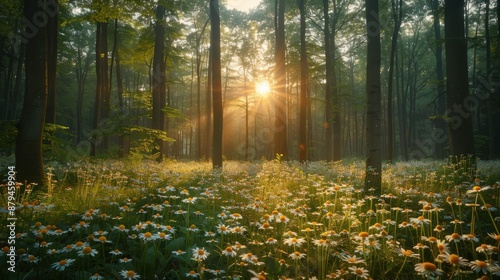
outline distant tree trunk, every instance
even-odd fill
[[[117,94],[119,105],[120,110],[120,114],[122,121],[125,121],[125,117],[127,113],[126,111],[124,99],[124,90],[122,72],[120,56],[120,53],[117,49],[116,54],[116,68],[117,90]],[[119,143],[119,156],[122,157],[129,153],[128,148],[128,142],[123,133],[120,133],[118,141]]]
[[[308,102],[307,98],[308,78],[308,63],[307,59],[306,36],[306,23],[305,21],[306,17],[305,4],[305,0],[299,0],[300,20],[300,39],[301,43],[300,50],[300,69],[301,73],[300,82],[300,94],[299,127],[299,161],[302,163],[307,160],[307,141],[306,120],[307,106]]]
[[[93,129],[92,134],[90,156],[96,156],[99,148],[107,149],[106,137],[103,134],[101,125],[103,121],[108,121],[106,120],[109,110],[108,87],[108,61],[107,32],[108,22],[97,22],[96,39],[96,79],[97,77],[94,111]]]
[[[388,85],[387,108],[387,117],[388,135],[388,139],[387,143],[388,147],[388,161],[391,162],[393,161],[394,136],[393,127],[393,111],[392,107],[393,103],[393,86],[394,68],[395,54],[397,50],[397,41],[402,20],[402,5],[403,1],[399,0],[399,4],[397,4],[396,0],[392,0],[392,10],[394,22],[394,29],[392,35],[390,57],[390,64],[388,76]]]
[[[472,120],[471,113],[467,108],[467,101],[469,93],[467,53],[467,45],[464,30],[464,0],[445,0],[445,41],[447,81],[446,85],[447,91],[447,112],[450,152],[451,158],[459,158],[463,155],[475,155]]]
[[[212,72],[213,98],[213,120],[214,124],[213,129],[213,138],[212,161],[213,169],[220,169],[223,165],[222,151],[223,129],[223,117],[222,94],[221,69],[220,44],[220,24],[219,5],[218,0],[210,0],[210,10],[211,32],[212,65],[211,72]]]
[[[441,159],[446,156],[444,152],[446,141],[441,141],[442,135],[447,133],[446,123],[444,118],[446,107],[446,100],[444,82],[442,55],[443,51],[441,34],[441,30],[439,10],[439,0],[430,0],[433,16],[433,23],[435,42],[436,75],[437,81],[437,103],[435,125],[435,129],[436,133],[433,139],[436,143],[436,150],[435,154],[437,159]]]
[[[88,55],[85,59],[85,65],[82,57],[82,49],[78,46],[77,52],[77,56],[75,70],[77,82],[77,96],[76,119],[76,144],[80,143],[83,139],[83,121],[82,117],[83,109],[83,99],[85,90],[85,86],[87,74],[90,66],[90,58]]]
[[[164,44],[165,36],[165,22],[164,24],[165,8],[162,4],[158,4],[156,11],[155,34],[155,42],[153,64],[153,86],[152,90],[153,98],[153,112],[152,127],[157,130],[164,131],[164,114],[162,110],[165,106],[166,94],[166,77],[165,70],[166,72],[165,57],[165,48]],[[156,140],[159,150],[159,154],[157,158],[158,161],[162,161],[165,153],[164,149],[163,140],[158,139]]]
[[[41,185],[46,182],[45,172],[43,164],[42,151],[42,138],[45,121],[48,92],[48,47],[47,26],[42,25],[38,26],[37,30],[33,30],[29,25],[25,25],[25,33],[32,35],[26,43],[25,84],[25,93],[23,106],[21,116],[17,125],[18,131],[15,154],[16,158],[16,168],[17,174],[16,181],[25,183],[37,183]],[[33,19],[38,14],[45,14],[43,9],[45,2],[44,0],[40,6],[38,0],[24,0],[24,17],[28,19]],[[56,71],[52,67],[50,71]],[[51,33],[56,30],[50,30]]]
[[[325,95],[325,120],[323,125],[325,134],[325,157],[326,161],[331,161],[333,156],[332,145],[333,136],[332,131],[332,99],[333,95],[332,90],[332,80],[333,64],[331,46],[331,35],[329,25],[330,21],[329,12],[329,0],[323,0],[324,26],[325,60],[326,67],[325,72],[326,76]]]
[[[367,152],[365,179],[365,190],[367,193],[369,189],[374,189],[374,194],[377,195],[381,194],[381,174],[382,170],[381,157],[381,91],[380,74],[381,58],[379,14],[378,5],[378,0],[366,0],[367,49],[366,78],[367,101],[366,130],[366,146]]]
[[[276,83],[275,90],[276,94],[275,99],[275,124],[274,131],[274,155],[281,155],[284,159],[288,158],[287,128],[286,121],[286,82],[285,55],[286,51],[285,40],[284,13],[285,9],[285,0],[276,0],[278,5],[277,10],[276,48],[275,53],[275,61],[276,65],[275,70],[275,79]]]
[[[212,125],[212,70],[211,72],[212,66],[212,48],[210,47],[209,49],[208,68],[209,69],[207,77],[207,81],[206,96],[205,94],[206,99],[205,110],[206,108],[205,117],[205,138],[204,142],[205,146],[205,159],[207,162],[210,160],[211,152],[210,153],[211,141],[210,136],[213,136],[211,125]]]

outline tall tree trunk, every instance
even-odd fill
[[[80,143],[83,139],[83,117],[82,119],[83,111],[83,100],[84,96],[86,79],[87,75],[90,65],[90,56],[85,57],[85,64],[83,64],[82,51],[80,47],[78,47],[77,52],[77,57],[75,70],[77,82],[77,96],[76,119],[76,144]]]
[[[430,0],[433,16],[433,23],[435,43],[436,76],[437,80],[437,105],[435,111],[436,118],[435,119],[435,133],[432,134],[432,138],[436,145],[436,150],[435,154],[437,159],[441,159],[447,156],[444,152],[447,142],[442,140],[443,134],[447,133],[446,123],[444,117],[446,108],[446,104],[444,80],[442,56],[443,51],[441,34],[441,30],[439,8],[439,0]]]
[[[108,61],[107,32],[108,22],[96,22],[97,29],[96,32],[96,79],[97,77],[94,111],[93,129],[92,134],[90,156],[96,156],[99,148],[107,149],[106,138],[103,134],[101,123],[106,120],[109,110],[108,87]]]
[[[306,43],[306,21],[305,0],[299,0],[300,20],[300,40],[301,44],[300,49],[300,97],[299,124],[299,161],[302,163],[307,160],[307,139],[306,122],[307,104],[308,72],[307,50]]]
[[[152,127],[157,130],[164,131],[164,114],[162,110],[165,106],[166,92],[166,77],[165,70],[166,72],[165,57],[165,48],[164,44],[165,38],[165,22],[164,24],[165,8],[162,4],[158,4],[156,11],[155,34],[155,40],[153,64],[153,86],[152,90],[153,98],[153,112]],[[164,149],[163,140],[158,139],[156,140],[159,150],[159,154],[157,158],[158,161],[162,161],[165,153]]]
[[[223,165],[222,151],[223,131],[223,117],[222,94],[221,69],[220,44],[220,24],[219,5],[218,0],[210,0],[210,10],[211,32],[212,67],[211,68],[212,75],[213,95],[213,120],[214,124],[213,129],[213,136],[212,161],[213,169],[220,169]]]
[[[212,70],[211,72],[212,66],[212,48],[210,47],[209,49],[208,68],[209,69],[207,77],[207,83],[205,99],[206,100],[205,109],[205,138],[204,142],[205,146],[205,160],[208,162],[210,159],[211,153],[210,149],[211,145],[211,141],[210,136],[213,136],[211,125],[212,125]]]
[[[58,14],[60,13],[55,13],[54,16],[49,16],[47,24],[49,31],[47,35],[48,45],[48,65],[47,63],[48,71],[48,97],[47,104],[46,123],[55,124],[56,122],[56,74],[57,60],[58,38],[58,28],[59,24],[58,19]],[[56,6],[58,6],[58,0],[53,0]]]
[[[380,74],[381,58],[379,14],[378,5],[378,0],[366,0],[367,49],[366,78],[367,101],[366,122],[366,154],[367,152],[365,179],[365,190],[367,193],[370,189],[374,189],[374,194],[377,195],[381,194],[381,175],[382,171],[381,156],[381,91]]]
[[[275,70],[275,79],[276,83],[275,90],[276,91],[275,104],[274,151],[274,155],[279,155],[285,159],[288,159],[288,152],[286,114],[286,97],[287,93],[286,88],[286,74],[285,63],[286,65],[285,56],[286,52],[285,39],[284,13],[285,9],[285,0],[276,0],[278,5],[276,39],[275,61],[276,65]]]
[[[333,63],[331,45],[331,35],[329,26],[330,22],[329,11],[329,0],[323,0],[324,26],[325,60],[326,85],[325,86],[325,120],[323,125],[325,134],[325,156],[326,161],[331,161],[333,156],[332,145],[333,138],[332,129],[332,99],[333,95],[332,90],[332,81]]]
[[[465,155],[475,155],[471,112],[464,107],[468,106],[467,102],[469,93],[467,53],[467,45],[464,30],[464,0],[445,0],[445,41],[447,81],[446,85],[447,91],[447,113],[449,137],[450,155],[453,158],[459,158]]]
[[[120,53],[117,49],[116,54],[116,69],[117,91],[117,95],[119,104],[120,112],[121,119],[124,121],[127,114],[125,106],[124,97],[124,90],[122,72],[120,56]],[[122,157],[129,154],[128,148],[129,144],[123,133],[120,133],[118,141],[119,143],[119,156]],[[124,125],[124,123],[121,124]]]
[[[32,35],[26,43],[25,86],[25,93],[23,107],[20,119],[17,125],[18,133],[16,140],[16,152],[15,150],[16,161],[17,181],[22,182],[43,184],[46,178],[43,164],[42,151],[42,138],[45,121],[46,110],[48,94],[48,67],[47,63],[48,55],[48,51],[47,26],[41,24],[36,27],[27,24],[25,27],[26,34]],[[35,19],[37,14],[45,14],[44,9],[47,3],[45,1],[29,0],[24,0],[24,17],[28,19]],[[56,30],[50,30],[51,33]]]
[[[397,0],[392,0],[392,11],[394,22],[394,28],[391,41],[390,60],[390,64],[388,76],[388,85],[387,108],[387,129],[388,161],[391,162],[393,161],[394,136],[393,127],[393,86],[394,68],[395,54],[397,50],[397,41],[402,20],[402,5],[403,1],[399,0],[399,5]]]

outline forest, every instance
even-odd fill
[[[1,279],[330,279],[494,279],[499,276],[500,218],[496,212],[500,197],[500,4],[490,0],[261,0],[251,9],[234,9],[234,0],[28,0],[18,1],[0,0],[0,166],[2,182],[0,240]]]

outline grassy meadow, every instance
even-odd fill
[[[267,161],[248,163],[226,161],[223,172],[213,172],[209,163],[169,161],[163,163],[104,160],[100,161],[48,164],[49,185],[45,186],[18,184],[15,194],[15,256],[11,257],[7,183],[3,181],[0,216],[0,279],[322,279],[500,279],[500,216],[497,209],[500,205],[500,162],[478,162],[476,171],[471,171],[466,160],[453,165],[435,161],[402,162],[384,167],[382,196],[363,191],[364,162],[358,161],[337,163],[313,162],[302,165],[293,162]],[[7,164],[1,167],[3,174],[7,174]]]

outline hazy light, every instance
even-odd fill
[[[259,4],[261,0],[228,0],[226,5],[231,9],[235,9],[240,11],[247,12],[254,8]]]
[[[270,85],[268,81],[266,80],[258,82],[257,82],[255,87],[256,89],[256,93],[261,96],[267,96],[270,92]]]

